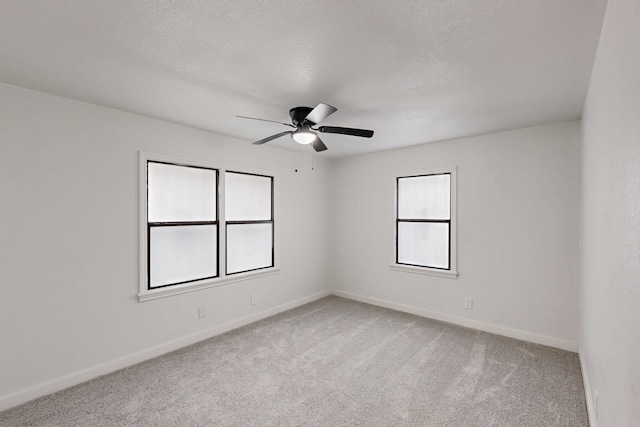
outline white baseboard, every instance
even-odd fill
[[[586,363],[581,352],[578,352],[582,375],[585,393],[587,410],[589,422],[590,427],[597,427],[596,412],[592,396],[592,390]]]
[[[233,321],[222,324],[204,331],[199,332],[120,358],[34,386],[9,395],[0,396],[0,411],[5,410],[45,395],[53,393],[136,364],[162,355],[254,322],[308,303],[330,295],[332,293],[327,290],[268,309]]]
[[[386,300],[361,295],[333,289],[331,293],[337,296],[412,314],[462,326],[495,334],[543,345],[573,352],[577,352],[578,347],[576,342],[561,339],[538,334],[479,321],[407,305],[401,304]]]

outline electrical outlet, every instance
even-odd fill
[[[474,309],[473,308],[473,298],[469,297],[466,297],[464,301],[464,308],[470,310]]]
[[[251,294],[251,305],[256,305],[257,303],[257,294],[253,293],[255,294]]]
[[[198,319],[202,319],[206,317],[205,307],[199,307],[198,310]]]

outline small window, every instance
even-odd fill
[[[455,237],[455,169],[436,172],[396,177],[396,230],[395,267],[415,268],[414,272],[433,273],[444,276],[456,276]]]
[[[228,275],[256,270],[274,266],[274,249],[273,245],[274,235],[273,206],[273,177],[235,172],[225,172],[225,218],[226,240],[226,271]]]
[[[148,207],[147,211],[148,271],[148,289],[156,288],[218,277],[218,234],[217,205],[218,171],[214,169],[148,161],[147,166],[147,187]]]

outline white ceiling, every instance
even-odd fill
[[[336,157],[579,118],[587,90],[606,4],[605,0],[433,0],[257,1],[5,0],[0,3],[0,81],[11,84],[201,128],[253,141],[291,128],[276,124],[235,118],[239,114],[289,123],[288,110],[295,106],[313,106],[323,101],[339,109],[321,124],[376,130],[373,139],[324,134],[320,136],[329,148],[322,156]],[[287,136],[268,144],[286,148],[312,150],[310,146],[298,146]]]

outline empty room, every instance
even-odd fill
[[[640,0],[336,1],[4,0],[0,10],[0,426],[640,426]]]

